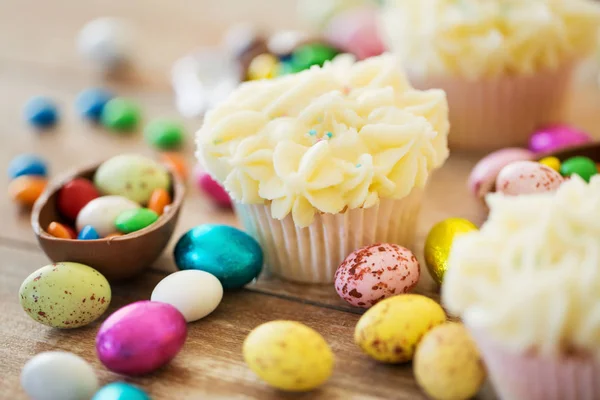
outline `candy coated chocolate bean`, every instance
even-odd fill
[[[75,178],[62,186],[57,195],[57,207],[60,213],[65,217],[74,221],[81,210],[91,201],[100,196],[98,191],[91,181],[84,178]]]
[[[568,159],[563,162],[560,169],[561,174],[566,177],[576,174],[578,175],[587,182],[589,182],[592,176],[596,175],[598,171],[596,164],[594,161],[587,157],[580,156],[576,156]]]
[[[100,238],[99,234],[97,232],[94,227],[90,225],[86,225],[79,233],[77,237],[80,240],[95,240]]]
[[[561,163],[559,159],[556,157],[545,157],[539,161],[540,163],[549,167],[558,172],[560,172]]]
[[[57,107],[53,100],[46,97],[39,96],[31,99],[26,103],[24,110],[24,115],[27,121],[33,126],[39,128],[48,128],[55,125],[59,118]]]
[[[279,62],[278,58],[271,54],[266,53],[257,56],[253,58],[248,67],[247,74],[248,80],[270,79],[276,76]]]
[[[300,70],[307,69],[314,65],[322,66],[325,62],[333,59],[338,53],[338,51],[330,46],[320,43],[313,43],[300,46],[293,52],[292,59],[292,63]]]
[[[83,91],[79,94],[76,100],[76,109],[83,118],[94,121],[98,121],[106,104],[114,97],[113,94],[106,90],[101,88],[91,88]]]
[[[157,119],[152,121],[146,126],[145,133],[145,137],[149,144],[159,149],[172,149],[180,147],[182,145],[184,138],[184,128],[177,122],[166,119]]]
[[[175,173],[179,175],[182,179],[186,179],[188,175],[188,170],[187,163],[185,159],[181,154],[173,152],[163,152],[160,156],[160,162]]]
[[[19,204],[27,207],[31,207],[43,192],[47,184],[47,180],[45,178],[37,176],[31,176],[25,175],[17,178],[10,182],[8,188],[8,192],[11,199]]]
[[[47,232],[51,235],[58,238],[65,239],[75,239],[77,236],[72,228],[62,224],[54,221],[48,225]]]
[[[123,98],[118,97],[110,100],[104,107],[101,116],[101,121],[104,126],[116,131],[129,131],[135,129],[141,119],[139,107],[133,101]]]
[[[165,210],[165,207],[171,203],[171,196],[166,190],[162,189],[155,189],[152,194],[148,203],[148,209],[149,209],[157,213],[159,216],[163,214]]]
[[[42,158],[34,154],[22,154],[13,158],[8,165],[8,175],[10,179],[13,179],[25,175],[35,175],[43,177],[47,177],[47,164]]]
[[[147,208],[140,208],[138,209],[128,210],[121,213],[115,220],[115,225],[118,230],[124,233],[131,233],[142,229],[154,223],[159,217],[156,212]]]
[[[197,182],[198,186],[203,192],[207,194],[212,201],[216,204],[221,207],[227,208],[231,208],[232,206],[231,198],[225,189],[207,173],[199,170],[197,173]]]

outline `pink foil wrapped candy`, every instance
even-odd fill
[[[161,367],[174,358],[184,345],[187,334],[187,327],[185,317],[174,307],[165,303],[146,301],[140,301],[128,305],[118,310],[108,317],[101,326],[96,338],[96,348],[99,359],[109,370],[122,374],[135,376],[149,373]]]
[[[209,196],[209,197],[214,203],[220,207],[227,208],[232,208],[232,204],[231,199],[229,195],[225,189],[206,172],[200,169],[201,168],[196,168],[195,172],[195,176],[198,188]]]
[[[566,148],[585,144],[591,142],[592,140],[588,134],[571,126],[565,125],[555,125],[542,128],[535,132],[531,137],[529,143],[530,150],[535,153],[547,153],[557,151]]]

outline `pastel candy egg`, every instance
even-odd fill
[[[376,244],[364,247],[350,254],[338,268],[335,275],[335,288],[339,296],[351,305],[364,308],[369,308],[383,299],[410,291],[418,282],[420,275],[420,269],[418,261],[411,251],[397,244]]]
[[[573,127],[566,125],[556,125],[545,127],[535,132],[531,137],[529,143],[530,150],[536,153],[547,153],[570,147],[576,146],[588,143],[592,141],[591,137],[586,133]]]
[[[20,288],[19,293],[21,306],[31,318],[43,324],[57,328],[75,328],[87,325],[101,316],[108,308],[111,298],[111,289],[107,279],[97,271],[85,265],[72,262],[62,262],[51,264],[41,268],[34,272],[25,279]]]
[[[514,196],[555,191],[561,185],[564,180],[560,174],[548,166],[536,162],[528,161],[518,161],[505,166],[500,172],[496,180],[496,191],[504,194]]]
[[[91,400],[150,400],[150,397],[141,389],[133,385],[123,382],[113,382],[103,387],[93,396]]]
[[[425,335],[416,350],[413,362],[413,368],[416,380],[421,387],[431,398],[439,400],[470,399],[478,393],[486,378],[486,372],[476,345],[463,325],[455,322],[448,322],[434,328]]]
[[[489,154],[476,163],[472,170],[468,179],[468,187],[470,192],[476,197],[482,199],[487,194],[493,190],[499,172],[507,165],[513,162],[528,160],[533,160],[535,156],[531,151],[519,148],[507,148]]]
[[[108,71],[113,70],[127,61],[130,57],[133,39],[133,35],[128,25],[120,19],[108,17],[101,17],[93,20],[87,23],[80,31],[77,40],[77,45],[79,53],[90,61],[101,70]]]
[[[196,179],[198,187],[206,194],[207,194],[211,201],[220,207],[227,208],[232,208],[232,202],[230,197],[226,190],[206,172],[202,171],[198,169],[196,173]]]
[[[215,310],[221,301],[223,294],[223,287],[219,280],[213,275],[207,272],[198,270],[187,270],[173,273],[161,280],[154,289],[151,296],[151,300],[170,304],[179,310],[183,315],[188,323],[204,318]]]
[[[96,231],[93,226],[89,225],[87,225],[80,231],[77,237],[80,240],[95,240],[100,238],[99,234]]]
[[[99,329],[96,339],[96,351],[101,362],[111,371],[127,375],[141,375],[152,372],[166,364],[174,358],[184,345],[187,334],[187,328],[185,319],[179,311],[169,304],[149,301],[140,301],[128,305],[118,310],[108,317]]]
[[[580,156],[576,156],[568,159],[563,162],[560,169],[560,173],[564,176],[568,177],[574,174],[578,175],[587,182],[589,182],[592,176],[596,175],[598,171],[596,164],[594,161],[587,157]]]
[[[54,101],[46,97],[35,97],[29,100],[25,106],[24,113],[26,120],[33,126],[39,128],[48,128],[55,125],[59,118],[58,110]]]
[[[84,178],[75,178],[62,186],[57,194],[57,207],[62,216],[74,221],[81,210],[81,209],[91,201],[101,196],[98,191],[92,183],[92,182]]]
[[[379,55],[385,51],[385,47],[380,37],[377,23],[378,17],[376,8],[367,6],[345,11],[333,17],[329,23],[324,33],[325,37],[330,43],[355,55],[359,59],[364,59],[370,57]]]
[[[263,252],[257,241],[248,234],[230,226],[205,224],[194,228],[183,235],[178,241],[174,250],[175,262],[179,269],[184,270],[192,269],[205,271],[212,274],[218,278],[225,289],[232,289],[242,287],[257,277],[262,270],[263,260]]]
[[[99,121],[105,106],[114,96],[111,92],[101,88],[91,88],[83,91],[77,96],[76,103],[76,109],[83,118],[93,121]]]
[[[100,119],[103,125],[114,131],[130,131],[137,127],[141,117],[141,113],[137,104],[128,99],[118,97],[110,100],[103,107]]]
[[[173,149],[178,148],[182,145],[184,138],[184,127],[178,122],[166,119],[157,119],[152,121],[147,125],[144,133],[147,141],[156,148],[163,149]]]
[[[334,356],[329,346],[323,337],[316,331],[298,322],[290,321],[272,321],[261,325],[250,332],[243,344],[243,356],[250,369],[268,384],[278,389],[289,391],[306,391],[315,389],[323,384],[332,374],[334,363]]]
[[[75,239],[77,236],[72,228],[68,227],[68,226],[55,221],[54,221],[49,224],[47,228],[47,232],[51,235],[58,238],[65,239]]]
[[[22,370],[20,379],[22,387],[29,397],[34,400],[89,400],[98,387],[98,380],[92,366],[82,358],[72,353],[60,351],[41,352],[26,362]]]
[[[80,231],[87,225],[92,226],[96,231],[100,237],[104,237],[112,233],[116,230],[115,223],[116,218],[124,211],[136,209],[140,207],[137,203],[121,196],[103,196],[90,201],[80,212],[77,217],[76,224],[77,230]]]
[[[13,158],[8,165],[8,175],[10,179],[14,179],[20,176],[31,175],[46,177],[48,173],[47,170],[47,164],[42,158],[34,154],[22,154]]]
[[[135,154],[123,154],[112,158],[104,162],[97,170],[94,177],[94,182],[99,191],[105,195],[117,195],[125,197],[133,201],[143,205],[147,204],[154,189],[163,189],[168,191],[170,186],[170,179],[167,170],[161,165],[155,161],[146,157]]]
[[[127,210],[119,214],[115,220],[115,225],[118,230],[124,233],[131,233],[142,229],[152,224],[158,220],[159,216],[155,211],[145,208],[139,208],[135,209]]]
[[[41,195],[44,191],[47,185],[47,181],[44,177],[25,175],[24,176],[20,176],[9,183],[8,190],[9,197],[15,202],[26,207],[31,207]]]
[[[441,306],[433,300],[425,296],[413,294],[407,294],[400,296],[394,296],[380,302],[365,312],[356,325],[354,336],[355,342],[366,354],[379,361],[389,363],[400,363],[412,360],[415,349],[423,335],[434,327],[446,321],[446,316]]]

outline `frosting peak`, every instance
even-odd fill
[[[315,67],[299,73],[270,80],[253,81],[242,84],[226,101],[207,114],[203,126],[197,134],[198,156],[208,171],[225,186],[235,200],[249,204],[270,203],[273,218],[281,219],[291,214],[297,226],[308,226],[316,213],[338,213],[346,208],[371,207],[382,198],[401,199],[413,189],[424,185],[431,170],[441,165],[447,157],[448,109],[445,94],[442,90],[417,91],[411,87],[402,72],[396,57],[386,55],[355,63],[351,56],[343,55],[321,68]]]

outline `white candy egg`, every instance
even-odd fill
[[[97,66],[104,70],[110,70],[127,61],[130,56],[132,45],[132,34],[127,24],[119,19],[107,17],[103,17],[88,22],[80,31],[77,42],[79,52]]]
[[[78,214],[76,222],[76,226],[78,231],[87,225],[93,226],[100,236],[104,237],[112,233],[116,232],[115,221],[118,215],[124,211],[140,208],[139,204],[122,196],[103,196],[90,201]]]
[[[223,287],[219,280],[213,275],[207,272],[199,270],[186,270],[176,272],[168,276],[158,283],[151,295],[151,300],[170,304],[180,311],[188,322],[195,321],[205,317],[215,310],[221,301],[223,294]]]
[[[98,381],[92,366],[79,356],[68,352],[52,351],[38,354],[26,363],[21,373],[21,384],[26,393],[34,400],[89,400],[98,388]]]

